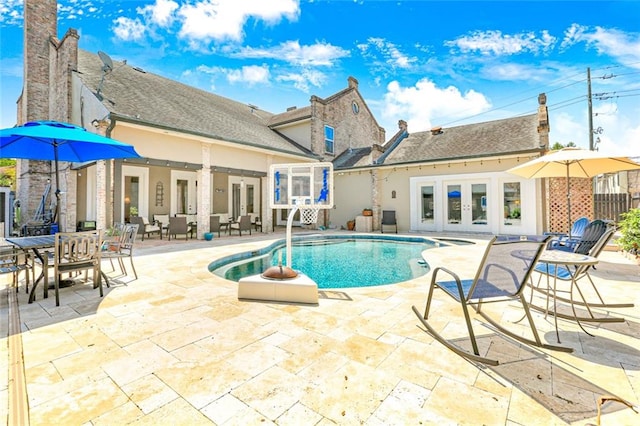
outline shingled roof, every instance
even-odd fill
[[[352,148],[348,149],[343,152],[332,161],[335,170],[356,167],[365,167],[371,165],[371,155],[372,147],[366,147],[362,148]]]
[[[396,148],[384,154],[381,162],[385,165],[456,159],[473,158],[540,151],[540,139],[538,133],[538,114],[532,114],[524,116],[440,129],[440,131],[427,131],[411,133],[399,143]]]
[[[293,108],[283,113],[277,114],[272,116],[269,121],[269,126],[274,127],[302,120],[311,119],[311,108],[312,107],[308,106],[300,108]]]
[[[144,125],[155,126],[180,132],[256,147],[315,158],[311,152],[283,137],[269,128],[268,124],[273,114],[239,102],[177,82],[126,64],[121,62],[114,63],[113,70],[105,76],[100,92],[103,105],[115,116]],[[78,54],[78,75],[85,85],[95,93],[100,85],[103,64],[98,55],[79,49]]]

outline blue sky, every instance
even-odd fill
[[[347,77],[354,76],[359,82],[359,90],[389,139],[397,130],[398,119],[407,120],[411,132],[505,118],[536,112],[538,93],[547,93],[551,128],[551,142],[572,143],[585,148],[589,145],[587,68],[591,69],[591,80],[594,139],[599,150],[608,154],[640,156],[640,1],[447,1],[203,0],[100,1],[96,0],[67,0],[58,2],[58,37],[73,27],[80,33],[80,48],[96,53],[102,50],[114,60],[125,60],[129,64],[277,114],[292,106],[308,106],[310,96],[327,97],[347,87]],[[16,101],[22,89],[22,0],[3,0],[0,6],[0,128],[10,127],[16,123]]]

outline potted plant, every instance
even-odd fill
[[[134,206],[131,206],[129,209],[130,216],[138,216],[138,208]]]

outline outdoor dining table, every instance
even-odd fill
[[[25,251],[31,250],[35,256],[39,259],[42,265],[42,270],[38,278],[34,282],[29,295],[28,303],[32,303],[35,299],[35,292],[39,282],[44,280],[44,298],[48,298],[48,288],[49,290],[48,277],[49,255],[46,250],[55,248],[55,235],[51,235],[47,235],[5,238],[7,242]],[[73,281],[61,281],[59,287],[61,288],[73,285]],[[108,287],[108,277],[101,271],[101,275]]]
[[[39,282],[43,279],[45,283],[44,290],[44,298],[48,298],[48,284],[47,271],[49,259],[46,249],[52,249],[55,245],[55,235],[40,235],[38,236],[14,237],[6,238],[7,242],[27,252],[27,251],[31,250],[35,256],[39,259],[42,265],[42,270],[39,276],[35,281],[30,292],[28,302],[31,303],[35,300],[35,291]]]

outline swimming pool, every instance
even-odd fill
[[[426,274],[429,269],[421,254],[424,250],[450,244],[422,237],[382,236],[374,235],[312,235],[314,236],[297,237],[292,239],[292,268],[303,273],[313,279],[321,289],[363,287],[395,283],[409,280]],[[237,281],[246,276],[260,274],[269,267],[278,264],[279,259],[286,259],[286,248],[284,240],[280,240],[261,250],[237,254],[212,262],[208,269],[218,276],[233,281]]]

